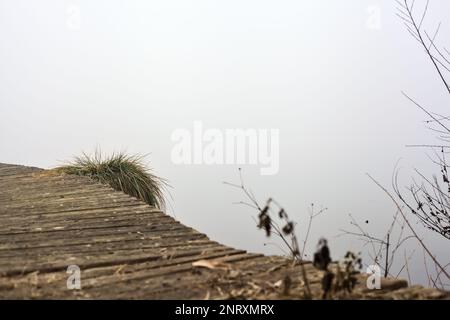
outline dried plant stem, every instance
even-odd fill
[[[242,201],[237,203],[248,206],[258,211],[260,220],[258,226],[266,230],[267,236],[274,234],[281,239],[288,249],[293,260],[294,266],[298,263],[300,266],[305,289],[305,299],[312,299],[312,294],[309,281],[302,257],[299,249],[298,240],[295,234],[295,224],[287,218],[288,216],[284,209],[273,199],[269,199],[264,207],[260,205],[253,194],[244,184],[241,168],[239,169],[240,179],[240,184],[236,184],[225,182],[223,183],[225,184],[241,190],[250,202]],[[286,224],[284,228],[280,228],[276,222],[272,218],[271,220],[269,212],[271,209],[271,203],[277,206],[279,210],[279,218]],[[290,242],[288,239],[286,236],[290,236]],[[285,228],[289,226],[289,230]]]
[[[375,179],[369,174],[367,174],[368,176],[381,190],[385,192],[387,196],[391,199],[396,206],[398,210],[402,216],[408,227],[416,239],[429,256],[433,261],[439,268],[442,273],[449,279],[450,279],[450,275],[449,274],[445,269],[437,260],[415,231],[399,204],[391,193]]]
[[[389,255],[390,237],[390,233],[387,234],[386,246],[386,250],[385,265],[385,270],[384,277],[387,277],[389,272]]]
[[[423,12],[421,20],[419,24],[417,22],[413,14],[413,10],[414,2],[410,6],[407,0],[404,0],[403,4],[397,1],[401,6],[407,13],[407,20],[408,24],[407,26],[408,30],[413,36],[423,47],[425,51],[432,63],[445,87],[450,95],[450,87],[447,82],[446,78],[445,78],[441,69],[438,64],[439,60],[432,54],[431,50],[432,48],[437,49],[434,40],[435,36],[433,39],[429,38],[430,43],[431,44],[427,45],[421,30],[423,22],[427,13],[428,6],[429,4],[429,0],[427,0],[426,8]],[[435,35],[437,35],[439,28],[438,28]],[[414,29],[412,30],[410,29],[410,25]],[[442,67],[443,65],[441,62],[440,64]],[[438,51],[439,55],[441,53]]]

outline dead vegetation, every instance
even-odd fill
[[[251,191],[245,186],[242,175],[242,170],[239,169],[240,184],[226,183],[226,184],[239,189],[245,194],[246,200],[237,203],[248,206],[257,211],[258,215],[257,224],[258,228],[264,231],[267,237],[275,236],[280,239],[285,246],[288,252],[288,257],[291,261],[293,267],[299,266],[301,271],[301,275],[303,295],[302,299],[309,299],[318,298],[313,293],[305,266],[306,247],[314,218],[326,211],[327,209],[323,208],[316,212],[314,210],[314,205],[311,205],[308,222],[301,246],[297,237],[296,227],[298,224],[294,221],[290,219],[288,214],[284,208],[275,200],[271,198],[267,200],[264,206],[260,205]],[[321,284],[321,299],[328,299],[337,298],[345,296],[351,296],[357,282],[356,274],[357,276],[362,268],[362,261],[359,255],[349,252],[345,256],[342,260],[332,264],[332,260],[328,244],[326,239],[320,239],[317,249],[314,255],[313,265],[316,269],[321,271],[322,275],[319,281]],[[276,281],[282,287],[285,295],[289,295],[294,279],[287,275],[284,279]]]

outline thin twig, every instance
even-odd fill
[[[376,180],[369,174],[367,174],[370,179],[383,191],[385,192],[387,196],[391,199],[396,206],[403,218],[412,233],[416,239],[427,253],[429,256],[447,278],[450,279],[450,275],[449,274],[436,259],[420,237],[418,235],[410,223],[403,211],[401,207],[396,200],[389,191]]]

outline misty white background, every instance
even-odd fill
[[[313,1],[201,1],[12,1],[0,0],[0,162],[51,168],[85,151],[89,153],[100,147],[105,154],[114,151],[148,154],[149,165],[172,185],[171,215],[222,243],[256,252],[281,253],[275,246],[264,246],[264,232],[256,230],[251,209],[231,204],[244,199],[240,192],[224,185],[223,181],[238,182],[238,166],[176,166],[171,162],[172,132],[181,128],[192,129],[193,121],[200,120],[206,128],[227,128],[280,129],[280,172],[273,176],[260,176],[258,166],[244,166],[244,178],[260,201],[274,196],[299,224],[299,237],[303,234],[310,202],[330,209],[314,221],[308,253],[312,252],[319,237],[327,236],[335,260],[349,249],[364,252],[369,249],[353,238],[335,238],[341,228],[350,229],[348,213],[360,221],[370,220],[365,227],[375,235],[383,236],[395,211],[391,201],[365,176],[367,171],[388,187],[396,163],[400,158],[405,185],[415,166],[428,175],[436,171],[426,156],[427,150],[405,148],[406,144],[435,142],[433,134],[425,128],[423,114],[400,94],[404,90],[434,111],[447,114],[448,98],[429,61],[396,16],[394,1],[329,0]],[[443,24],[438,41],[449,46],[450,2],[442,0],[432,0],[426,25],[431,32],[440,20]],[[425,283],[423,251],[415,241],[404,247],[408,253],[415,249],[416,253],[410,267],[414,282]],[[444,265],[449,262],[448,242],[428,233],[425,240]],[[417,7],[425,1],[416,1]]]

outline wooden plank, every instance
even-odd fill
[[[279,299],[281,292],[272,284],[288,275],[292,278],[292,298],[301,298],[303,293],[302,272],[300,267],[281,257],[267,257],[228,247],[211,240],[205,235],[136,199],[85,177],[66,175],[40,169],[0,163],[0,298],[83,298],[159,299],[202,298],[207,297],[221,299],[235,295],[242,297]],[[67,290],[66,283],[67,278],[66,269],[69,264],[77,264],[82,269],[82,290]],[[322,274],[309,263],[306,267],[313,294],[320,296]],[[214,260],[219,259],[229,267],[222,269],[193,268],[192,262],[205,259]],[[411,291],[400,292],[396,288],[395,298],[416,294]],[[359,297],[377,297],[360,291]],[[435,291],[428,294],[438,296]]]

